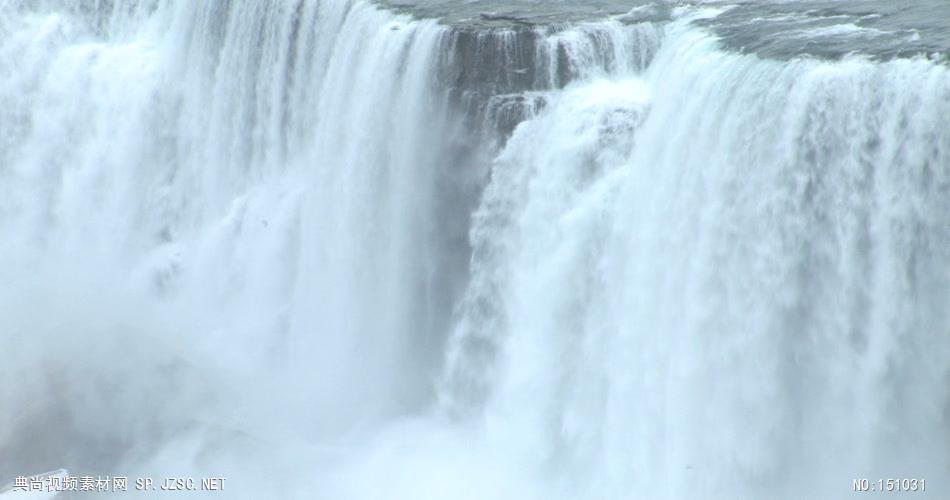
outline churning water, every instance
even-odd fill
[[[402,1],[395,11],[361,0],[0,0],[0,482],[62,467],[77,475],[147,477],[227,477],[224,492],[200,492],[216,498],[439,499],[539,499],[846,498],[856,479],[925,479],[927,491],[907,494],[945,499],[950,493],[950,72],[939,50],[946,34],[925,19],[908,24],[897,7],[835,10],[835,1],[734,8],[723,2],[600,2],[591,12],[550,2],[467,2],[449,23],[425,19]]]

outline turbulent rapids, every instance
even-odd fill
[[[192,491],[215,498],[426,499],[832,499],[853,496],[857,479],[927,481],[914,498],[950,498],[950,32],[944,3],[848,2],[605,1],[285,0],[0,0],[0,483],[61,468],[80,476],[227,478],[224,492]],[[182,495],[129,490],[129,497]]]

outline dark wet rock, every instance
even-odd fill
[[[488,21],[508,21],[516,24],[529,25],[529,26],[534,24],[529,20],[521,17],[508,15],[502,15],[491,13],[480,13],[480,19]]]

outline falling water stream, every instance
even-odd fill
[[[856,478],[927,480],[915,497],[947,498],[950,492],[950,68],[930,42],[947,34],[920,19],[920,28],[888,10],[852,12],[831,2],[768,4],[760,11],[723,2],[591,2],[597,12],[557,2],[406,2],[383,5],[361,0],[0,0],[0,482],[61,467],[77,475],[147,477],[227,477],[225,492],[191,492],[211,498],[442,499],[755,499],[848,498]],[[176,495],[130,490],[127,497]]]

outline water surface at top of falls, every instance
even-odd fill
[[[570,2],[553,0],[380,0],[380,4],[402,11],[408,12],[420,17],[438,18],[449,24],[470,27],[509,27],[513,25],[539,25],[598,20],[611,16],[620,16],[629,12],[634,8],[641,8],[645,11],[660,6],[662,11],[669,11],[665,3],[646,0],[596,0],[581,2]]]
[[[478,28],[510,27],[585,22],[614,18],[626,23],[667,21],[676,7],[713,7],[717,13],[696,22],[713,30],[727,48],[742,52],[753,52],[767,58],[786,59],[804,55],[828,59],[837,59],[848,54],[860,54],[879,59],[902,57],[944,55],[950,52],[950,31],[946,28],[950,15],[950,3],[940,0],[903,1],[899,0],[860,0],[845,2],[833,0],[653,0],[596,0],[581,2],[569,2],[561,0],[378,0],[385,6],[420,17],[435,18],[456,26]]]
[[[724,13],[704,23],[710,25],[729,47],[746,52],[754,52],[766,57],[783,59],[805,54],[822,58],[836,59],[849,54],[861,54],[880,59],[939,54],[945,56],[950,50],[950,3],[942,0],[923,0],[910,2],[898,0],[860,0],[844,2],[831,0],[771,1],[714,2],[731,6]]]

